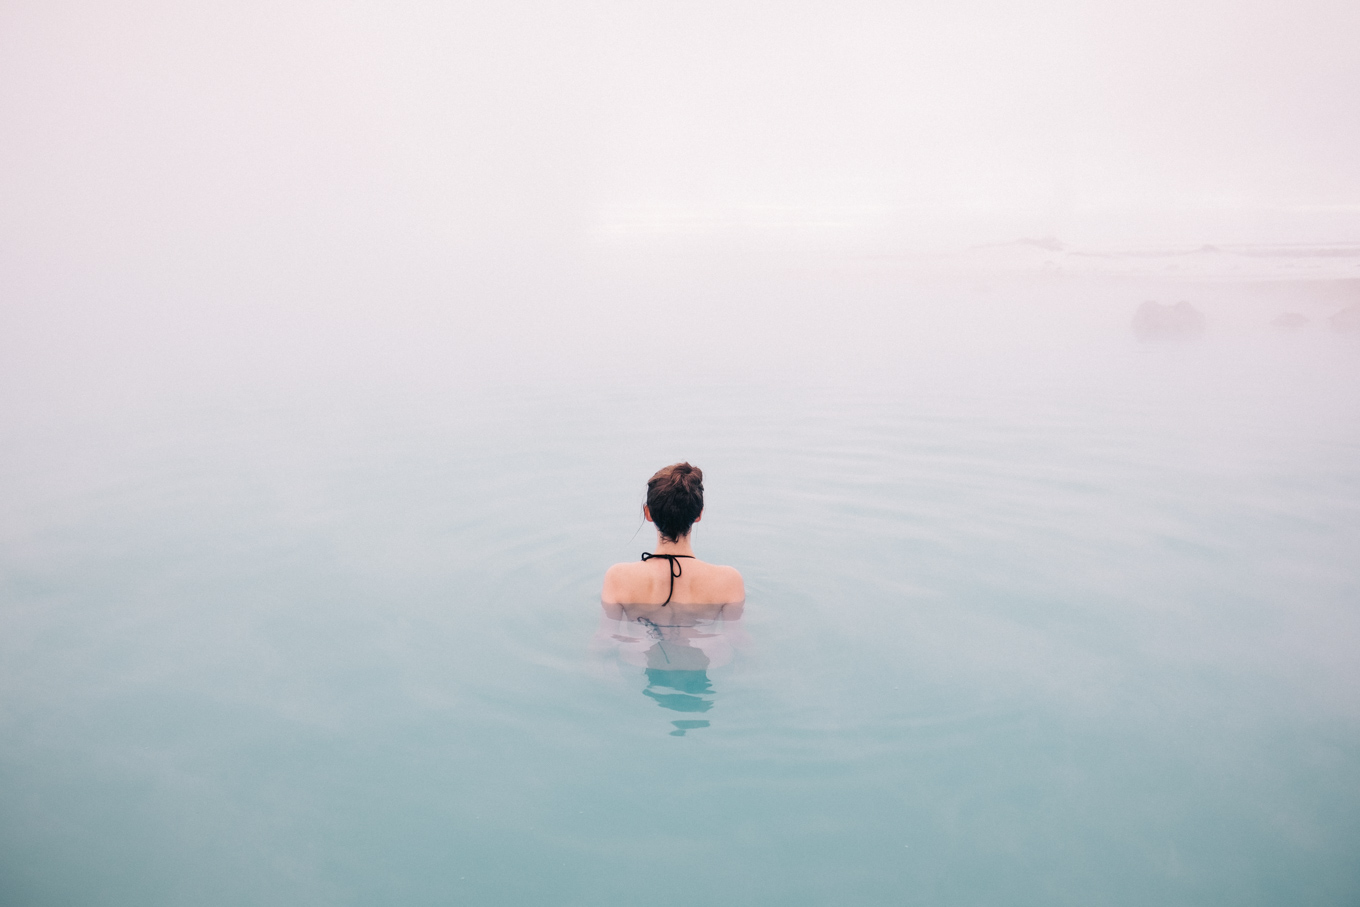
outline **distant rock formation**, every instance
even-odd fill
[[[1333,315],[1329,320],[1333,330],[1344,333],[1360,333],[1360,304],[1354,304]]]
[[[1204,315],[1186,301],[1165,305],[1152,301],[1144,301],[1137,310],[1131,325],[1134,332],[1140,339],[1147,340],[1190,338],[1199,336],[1204,332],[1205,322]]]
[[[1300,313],[1288,312],[1279,315],[1271,321],[1272,326],[1280,329],[1289,330],[1297,329],[1307,324],[1308,318]]]

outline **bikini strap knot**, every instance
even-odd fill
[[[640,557],[643,562],[656,558],[663,558],[669,561],[670,571],[670,590],[666,601],[662,603],[663,607],[667,606],[673,595],[675,579],[682,575],[682,568],[678,562],[678,558],[695,558],[691,555],[653,554],[645,551]]]

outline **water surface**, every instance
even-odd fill
[[[485,380],[435,390],[203,399],[98,416],[17,420],[5,431],[0,661],[0,901],[23,905],[320,904],[1354,904],[1360,887],[1360,350],[1344,336],[1210,336],[1200,343],[1140,347],[1121,327],[1086,344],[985,348],[965,357],[877,356],[874,370],[786,366],[763,375],[642,368],[629,375]],[[743,569],[749,595],[743,619],[690,630],[602,625],[598,586],[605,567],[651,546],[639,513],[645,477],[682,457],[704,467],[709,507],[694,539],[700,556]]]

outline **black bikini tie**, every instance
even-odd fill
[[[666,600],[662,605],[663,607],[667,605],[673,596],[675,579],[682,575],[682,569],[677,560],[679,558],[687,558],[694,559],[694,556],[689,555],[656,554],[644,552],[641,557],[642,562],[655,558],[663,558],[669,560],[671,569],[670,574],[671,578],[670,583],[670,591]]]

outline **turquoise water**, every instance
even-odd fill
[[[167,403],[111,416],[17,420],[5,429],[0,668],[0,902],[17,905],[611,904],[1356,904],[1360,884],[1360,346],[1321,334],[1144,347],[1119,334],[1089,347],[983,356],[841,376],[828,369],[749,375],[495,380],[429,391]],[[651,546],[637,513],[646,476],[683,457],[705,468],[709,506],[694,542],[701,557],[742,568],[749,592],[745,617],[672,644],[676,668],[646,661],[656,639],[602,640],[598,591],[603,569]]]

